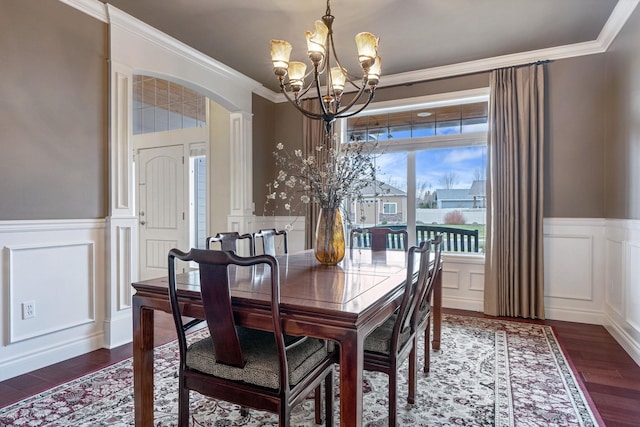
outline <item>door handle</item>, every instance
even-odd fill
[[[141,225],[145,225],[147,223],[145,221],[141,221],[140,223]]]

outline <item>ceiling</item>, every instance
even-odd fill
[[[526,56],[528,62],[552,58],[544,57],[549,49],[570,45],[578,47],[598,40],[607,29],[607,21],[612,15],[623,22],[637,4],[637,0],[620,0],[621,5],[626,4],[627,16],[620,18],[615,12],[617,0],[334,0],[330,4],[335,20],[333,27],[335,43],[340,60],[349,71],[358,69],[354,37],[357,32],[370,31],[380,38],[379,53],[383,60],[381,86],[386,77],[397,82],[400,77],[455,64],[482,63],[482,60],[544,49],[539,53]],[[307,62],[304,31],[313,29],[313,22],[326,12],[326,0],[100,0],[119,9],[276,91],[278,87],[270,62],[269,43],[271,39],[285,39],[293,45],[291,59]]]

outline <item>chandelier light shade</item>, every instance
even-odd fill
[[[271,55],[274,68],[276,75],[284,77],[286,75],[289,64],[289,59],[292,48],[291,44],[285,41],[279,40],[271,40]]]
[[[378,38],[367,32],[361,32],[355,36],[358,58],[362,71],[361,76],[350,75],[338,59],[334,45],[332,24],[335,18],[331,13],[329,0],[327,0],[327,8],[322,20],[315,20],[314,32],[306,31],[307,52],[312,68],[308,73],[306,64],[290,60],[292,45],[284,40],[271,40],[271,56],[275,75],[278,79],[282,93],[303,115],[312,119],[324,121],[327,133],[331,133],[335,119],[354,116],[366,108],[373,99],[381,74],[381,60],[378,54]],[[301,101],[312,88],[316,88],[314,94],[321,108],[321,113],[315,113],[302,107]],[[342,97],[347,86],[355,93],[352,99],[344,105]],[[363,105],[353,108],[366,92],[367,98]]]

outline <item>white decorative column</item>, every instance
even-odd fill
[[[105,338],[104,347],[112,348],[131,341],[132,329],[131,299],[132,293],[131,283],[137,277],[138,253],[137,234],[138,221],[134,209],[133,156],[131,144],[132,126],[130,116],[132,101],[132,70],[128,67],[112,62],[110,69],[111,90],[110,95],[110,107],[109,186],[109,215],[107,219],[106,253],[107,259],[106,297],[104,334]]]
[[[252,114],[247,112],[235,112],[230,114],[230,164],[231,208],[228,220],[229,230],[243,233],[255,231],[253,226],[255,221],[254,210],[255,206],[253,198],[252,125]]]
[[[252,189],[251,126],[252,90],[262,87],[259,83],[132,17],[109,4],[105,4],[109,25],[110,53],[110,86],[109,215],[107,219],[107,262],[105,340],[104,346],[109,348],[131,341],[132,334],[131,283],[139,278],[138,221],[135,205],[135,186],[133,168],[132,123],[132,85],[134,72],[173,80],[199,91],[230,111],[242,113],[232,113],[231,124],[232,175],[231,179],[233,206],[229,222],[238,228],[248,229],[253,214]]]

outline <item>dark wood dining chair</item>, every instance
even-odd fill
[[[396,312],[380,326],[375,329],[365,338],[364,347],[364,369],[387,374],[389,379],[389,426],[396,426],[397,398],[397,381],[399,368],[405,360],[409,359],[409,387],[407,400],[410,404],[415,402],[417,378],[416,368],[417,362],[417,338],[419,317],[415,315],[420,296],[424,293],[425,288],[429,286],[429,260],[431,247],[430,242],[422,242],[419,247],[413,246],[408,250],[407,273],[403,297],[400,306]]]
[[[282,236],[282,240],[283,244],[282,249],[283,253],[288,253],[288,234],[287,230],[266,229],[262,229],[254,234],[254,244],[257,244],[258,239],[262,241],[263,254],[276,255],[276,240],[277,236]],[[254,254],[258,252],[255,249]]]
[[[240,405],[244,408],[252,408],[279,414],[279,426],[288,426],[291,409],[325,382],[325,411],[326,425],[333,425],[333,374],[336,357],[323,340],[307,337],[292,337],[283,333],[280,311],[280,286],[278,262],[272,255],[241,257],[230,251],[192,249],[186,253],[173,248],[168,254],[169,282],[168,292],[179,343],[179,426],[189,426],[189,391],[192,390],[207,396]],[[254,269],[261,279],[270,282],[271,295],[270,300],[271,321],[269,326],[272,332],[246,328],[236,325],[231,304],[229,275],[240,274],[239,269],[247,269],[250,275]],[[184,329],[183,310],[185,306],[178,301],[176,285],[176,259],[195,262],[199,265],[200,290],[209,336],[188,346]]]
[[[408,251],[408,235],[407,230],[386,228],[370,227],[372,228],[355,228],[350,231],[350,244],[352,248],[363,247],[367,247],[374,251],[385,251],[388,249]]]
[[[239,240],[248,239],[249,249],[249,256],[254,256],[255,252],[254,236],[250,233],[240,234],[237,232],[222,232],[206,238],[206,249],[213,249],[213,244],[220,243],[220,249],[224,251],[230,251],[237,252],[237,241]]]
[[[429,266],[429,275],[428,282],[423,291],[423,295],[419,297],[419,302],[415,314],[418,319],[418,331],[424,330],[424,373],[428,373],[430,369],[430,353],[431,313],[433,290],[434,284],[441,272],[442,252],[442,244],[443,238],[442,234],[437,234],[434,238],[428,241],[431,246],[432,260]]]

